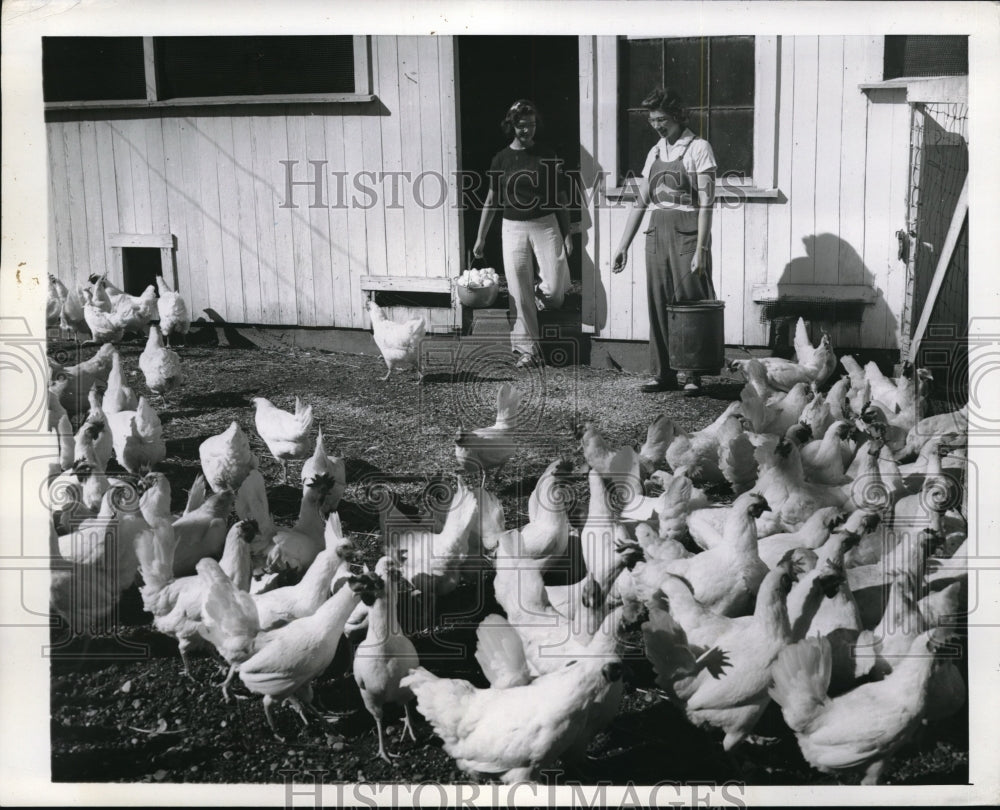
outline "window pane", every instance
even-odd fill
[[[633,111],[627,113],[627,122],[621,137],[623,150],[622,159],[622,170],[623,176],[629,169],[635,177],[640,176],[648,153],[658,139],[656,132],[650,127],[645,112],[637,112]]]
[[[329,93],[349,93],[354,91],[353,36],[252,36],[248,37],[162,37],[155,40],[158,69],[158,86],[160,98],[244,95]]]
[[[968,36],[927,36],[885,36],[884,79],[891,79],[905,76],[909,77],[951,75],[968,75]]]
[[[626,40],[626,47],[622,48],[623,59],[619,74],[628,78],[623,89],[627,107],[632,108],[639,107],[642,101],[651,90],[661,85],[663,81],[663,63],[662,59],[663,43],[662,39]]]
[[[719,175],[728,172],[739,172],[749,179],[752,175],[753,143],[753,109],[744,110],[717,110],[712,112],[710,118],[711,131],[710,142],[716,157]]]
[[[689,118],[687,126],[696,136],[711,140],[711,134],[709,128],[709,121],[706,109],[694,109],[688,108]]]
[[[679,94],[684,104],[692,107],[703,106],[709,102],[705,96],[707,84],[704,80],[707,69],[707,38],[679,38],[666,40],[665,55],[665,84]]]
[[[45,102],[141,99],[146,98],[143,46],[142,37],[44,37],[42,41],[43,49],[43,97]]]
[[[710,101],[712,105],[754,105],[754,95],[755,58],[753,37],[716,37],[711,39],[711,52]]]

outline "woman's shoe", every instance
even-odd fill
[[[664,380],[653,378],[640,386],[640,391],[644,393],[651,393],[678,390],[678,384],[675,379],[670,379]]]
[[[684,392],[685,396],[698,396],[701,392],[701,380],[699,375],[692,374],[688,376],[686,384],[684,386]]]
[[[515,368],[524,368],[543,365],[543,362],[541,358],[532,354],[522,353],[517,360],[514,365]]]

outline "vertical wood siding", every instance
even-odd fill
[[[780,38],[774,67],[758,90],[758,100],[775,99],[766,121],[775,128],[777,199],[751,199],[739,204],[718,201],[713,218],[713,258],[717,293],[726,304],[726,343],[761,347],[768,343],[767,324],[760,322],[760,307],[752,302],[753,286],[763,284],[870,284],[878,290],[877,304],[866,308],[862,323],[827,323],[835,346],[847,348],[898,348],[898,320],[905,292],[905,265],[896,259],[896,230],[905,226],[910,109],[903,90],[860,91],[859,84],[881,80],[882,37],[797,36]],[[628,215],[629,206],[592,207],[588,212],[593,232],[584,242],[590,274],[585,276],[585,325],[603,338],[627,340],[648,340],[642,224],[632,246],[625,272],[612,276],[609,267]],[[581,43],[581,110],[582,166],[590,157],[594,173],[614,171],[617,76],[615,37],[584,37]]]
[[[454,46],[450,37],[380,37],[370,38],[374,101],[370,104],[288,105],[262,115],[254,106],[215,108],[208,113],[178,109],[100,117],[100,113],[54,116],[47,126],[49,144],[51,271],[66,284],[82,284],[90,273],[108,272],[117,285],[123,280],[107,238],[114,233],[172,233],[176,238],[176,283],[191,305],[196,318],[210,310],[228,322],[369,329],[361,275],[455,276],[461,265],[459,212],[448,204],[455,196],[451,184],[458,165]],[[324,208],[313,207],[313,188],[300,185],[293,188],[294,208],[280,208],[285,198],[285,169],[280,160],[296,160],[292,176],[299,181],[313,179],[309,160],[324,161]],[[413,180],[423,172],[424,207],[415,200],[411,184],[401,183],[397,205],[388,206],[392,180],[378,181],[382,172],[408,172]],[[451,308],[399,309],[399,317],[413,311],[425,316],[429,325],[447,328],[457,325]],[[379,193],[376,201],[356,189],[354,177],[367,171],[361,182]],[[356,197],[362,207],[336,207],[339,183],[348,202]],[[447,202],[435,206],[443,192],[439,177],[446,178]]]

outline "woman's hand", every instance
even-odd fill
[[[703,248],[696,250],[692,258],[691,271],[694,274],[703,274],[708,263],[708,251]]]
[[[612,265],[612,272],[617,274],[623,271],[627,262],[627,250],[623,249],[619,249],[615,254]]]
[[[572,235],[568,234],[564,238],[564,252],[567,257],[571,256],[573,252],[573,248]]]
[[[479,237],[476,241],[472,250],[473,256],[478,259],[483,258],[485,250],[485,238]]]

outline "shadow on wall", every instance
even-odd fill
[[[574,191],[574,205],[580,216],[580,241],[577,247],[580,256],[581,278],[584,290],[583,311],[583,323],[592,322],[595,330],[599,335],[607,324],[608,302],[607,293],[601,276],[599,262],[602,250],[601,238],[612,241],[614,234],[606,233],[602,237],[598,234],[589,208],[585,203],[587,194],[593,193],[597,178],[601,176],[602,168],[593,155],[581,147],[580,152],[581,162],[578,182]],[[595,198],[595,204],[599,206],[607,203],[602,198],[603,190]],[[593,301],[589,298],[588,291],[592,291]],[[593,240],[593,250],[587,250]],[[591,255],[599,258],[596,263]]]
[[[791,337],[798,317],[802,317],[810,323],[810,336],[815,343],[824,331],[830,334],[835,350],[840,346],[846,349],[876,349],[884,352],[898,349],[898,319],[891,310],[873,274],[865,265],[860,255],[850,244],[834,234],[822,233],[805,236],[802,241],[807,254],[791,260],[784,268],[777,284],[778,299],[762,303],[763,314],[771,324],[770,344],[778,355],[791,356]],[[858,295],[835,300],[830,296],[807,296],[790,287],[804,284],[822,286],[863,286],[873,290],[875,296],[871,303],[863,303],[860,289]],[[864,345],[875,340],[881,345]],[[889,335],[887,342],[881,335]],[[869,327],[863,332],[862,324]],[[862,334],[872,336],[864,339]]]

